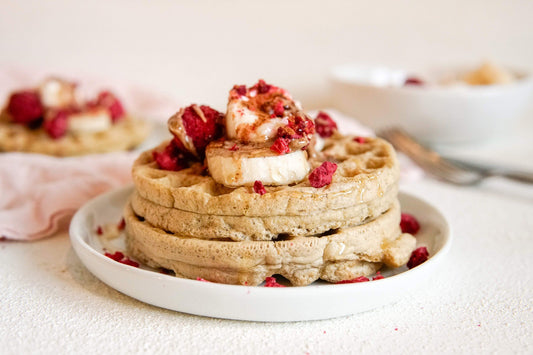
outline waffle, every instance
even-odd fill
[[[295,286],[308,285],[319,278],[331,282],[336,282],[376,272],[384,263],[394,268],[406,263],[416,243],[415,238],[408,234],[402,234],[399,227],[400,211],[398,202],[394,202],[391,208],[381,216],[367,223],[358,226],[338,229],[318,236],[296,237],[281,241],[214,241],[180,236],[156,227],[135,214],[129,202],[125,209],[126,239],[128,253],[142,262],[152,267],[160,267],[173,270],[177,276],[196,279],[200,277],[210,281],[229,284],[258,285],[267,277],[276,274],[284,276]]]
[[[364,204],[379,198],[399,181],[399,169],[395,152],[390,144],[380,138],[365,138],[365,143],[358,143],[353,136],[343,136],[336,134],[330,138],[326,139],[324,149],[309,161],[313,169],[326,160],[337,163],[338,167],[331,184],[326,187],[318,189],[311,187],[307,178],[296,184],[285,186],[267,186],[265,195],[254,193],[252,187],[228,188],[216,183],[203,169],[199,163],[179,171],[168,171],[159,169],[153,159],[151,150],[144,152],[134,163],[132,174],[139,195],[157,205],[205,215],[246,216],[260,217],[273,216],[302,216],[321,213],[327,210],[335,210],[352,207],[357,204]],[[162,150],[169,142],[164,142],[155,150]]]
[[[122,120],[112,125],[108,130],[95,133],[73,134],[69,134],[59,139],[52,139],[41,129],[31,130],[22,125],[14,124],[3,121],[0,121],[0,151],[11,151],[46,154],[56,156],[71,156],[95,153],[104,153],[108,152],[133,149],[145,139],[149,131],[148,123],[131,117],[127,117]]]
[[[390,208],[397,199],[398,188],[395,183],[383,196],[368,202],[341,209],[329,210],[314,214],[295,216],[265,216],[261,217],[245,216],[230,216],[201,214],[158,205],[140,196],[139,192],[134,192],[131,198],[131,205],[134,212],[152,225],[184,237],[207,239],[230,239],[235,241],[252,240],[273,240],[289,236],[307,236],[323,233],[331,229],[336,229],[344,227],[358,225],[379,216]]]

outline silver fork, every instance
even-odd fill
[[[418,165],[427,172],[432,175],[443,180],[459,185],[474,185],[479,183],[489,176],[501,176],[527,183],[533,183],[533,173],[517,171],[502,168],[498,168],[467,166],[467,163],[460,163],[452,162],[444,158],[437,153],[423,146],[417,142],[404,131],[398,128],[387,128],[378,132],[377,135],[387,140],[399,151],[405,154],[409,157]]]

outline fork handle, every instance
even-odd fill
[[[491,176],[492,175],[505,177],[513,180],[525,183],[533,184],[533,173],[523,171],[509,170],[493,170],[495,171],[490,171]]]

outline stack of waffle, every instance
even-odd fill
[[[398,267],[407,262],[416,242],[413,236],[402,233],[399,226],[401,213],[398,198],[399,167],[394,150],[387,142],[378,138],[356,139],[336,133],[326,140],[321,152],[309,160],[312,170],[326,161],[337,163],[337,170],[330,185],[320,188],[311,187],[308,177],[298,183],[282,186],[266,186],[266,193],[258,194],[250,185],[233,188],[216,183],[200,162],[180,171],[161,170],[153,159],[153,151],[163,151],[168,141],[153,150],[142,153],[133,166],[134,191],[125,209],[125,215],[128,253],[150,267],[171,269],[177,276],[229,284],[257,285],[273,274],[282,275],[294,286],[307,285],[318,279],[336,282],[374,274],[383,266]]]

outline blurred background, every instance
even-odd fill
[[[174,1],[104,0],[82,1],[53,0],[13,1],[1,0],[0,23],[0,65],[21,68],[32,68],[71,75],[93,75],[138,85],[176,98],[185,103],[196,102],[209,104],[219,109],[224,109],[229,88],[236,83],[252,85],[259,77],[286,88],[309,109],[331,106],[329,72],[333,66],[349,63],[380,64],[416,71],[423,67],[475,63],[489,59],[501,64],[533,71],[533,0],[410,1],[280,1]]]

